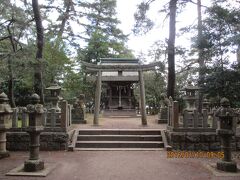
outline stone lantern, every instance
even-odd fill
[[[224,153],[224,156],[222,160],[218,162],[217,163],[217,169],[220,170],[230,172],[237,172],[237,167],[236,162],[232,161],[231,154],[231,138],[235,133],[234,134],[235,130],[234,123],[233,124],[235,114],[233,110],[230,108],[230,104],[228,99],[226,98],[222,98],[220,102],[221,103],[221,107],[216,110],[215,116],[219,118],[218,127],[218,128],[216,131],[217,135],[221,136],[220,137],[222,146],[221,146]]]
[[[202,107],[203,109],[207,109],[209,112],[210,102],[205,98],[202,103]]]
[[[40,100],[40,98],[37,94],[33,94],[31,97],[31,101],[33,102],[27,106],[27,110],[29,114],[29,126],[30,127],[26,128],[27,133],[29,133],[30,141],[29,149],[30,151],[30,155],[29,159],[25,161],[24,166],[24,171],[27,172],[35,172],[43,169],[44,167],[44,163],[43,161],[39,159],[40,136],[40,133],[44,130],[43,123],[43,117],[44,109],[42,104],[39,104]]]
[[[0,158],[8,157],[9,156],[9,152],[6,149],[6,131],[10,128],[12,127],[12,112],[13,112],[9,104],[8,105],[8,100],[9,100],[6,94],[4,92],[0,94]]]
[[[185,91],[185,95],[183,99],[186,101],[187,106],[186,110],[188,111],[192,111],[196,110],[196,100],[198,99],[196,95],[196,92],[200,90],[200,88],[196,86],[193,86],[191,81],[189,81],[187,87],[186,87],[181,91]]]
[[[61,112],[61,110],[58,105],[58,103],[60,99],[59,95],[60,97],[61,88],[62,90],[61,86],[58,85],[56,80],[55,79],[53,83],[50,87],[46,88],[46,90],[50,90],[50,94],[51,94],[49,98],[48,96],[49,101],[53,102],[52,103],[52,108],[50,109],[55,109],[57,113],[58,112]]]
[[[85,96],[84,94],[80,94],[79,97],[78,97],[73,105],[72,114],[72,123],[75,124],[85,124],[87,123],[85,119],[85,105],[84,100],[85,102]]]

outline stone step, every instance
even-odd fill
[[[81,129],[83,130],[79,130],[79,135],[161,135],[161,131],[160,130],[152,129]]]
[[[165,149],[163,148],[74,148],[74,150],[79,151],[162,151]]]
[[[78,134],[77,141],[162,141],[162,139],[161,135],[79,135]]]
[[[77,150],[161,150],[164,148],[164,144],[162,141],[161,130],[153,129],[80,129],[76,134],[74,142],[75,146],[74,149]]]
[[[75,148],[163,148],[164,146],[163,142],[159,141],[150,142],[148,141],[77,141],[75,145]]]
[[[129,109],[127,110],[128,109],[122,110],[117,110],[111,109],[113,110],[104,110],[103,115],[103,117],[112,118],[113,118],[114,121],[114,118],[133,118],[137,117],[136,110]]]

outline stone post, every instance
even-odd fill
[[[132,107],[132,95],[131,92],[132,90],[129,85],[128,90],[128,95],[129,105],[129,109],[133,108]]]
[[[173,104],[173,126],[175,129],[179,127],[179,106],[178,101],[174,101]]]
[[[27,111],[26,107],[22,107],[21,110],[22,117],[21,115],[22,123],[22,128],[26,128],[27,127],[28,117]]]
[[[216,111],[216,109],[213,109],[212,112],[213,116],[212,121],[212,128],[217,129],[217,119],[215,115],[214,115]]]
[[[237,172],[237,167],[236,162],[232,161],[231,154],[231,138],[234,134],[234,128],[237,128],[232,126],[235,124],[233,122],[235,114],[233,110],[230,108],[230,104],[228,99],[226,98],[222,98],[220,104],[221,102],[221,107],[216,111],[215,116],[219,118],[218,128],[216,131],[217,135],[221,136],[220,137],[222,146],[221,147],[224,153],[224,156],[222,160],[218,162],[217,163],[217,169],[220,170],[230,172]]]
[[[63,131],[67,131],[68,125],[68,111],[67,113],[68,109],[68,105],[67,100],[66,102],[65,100],[61,102],[61,127]]]
[[[204,129],[205,128],[208,128],[208,110],[206,109],[202,109],[203,120],[202,124]]]
[[[141,113],[142,125],[147,125],[146,108],[145,110],[146,105],[145,98],[145,89],[144,84],[143,73],[140,69],[140,71],[138,71],[139,76],[140,90],[140,95],[141,109]]]
[[[86,111],[85,106],[85,95],[84,94],[80,94],[78,100],[79,98],[79,104],[81,108],[81,114],[80,123],[85,124],[88,122],[85,120],[85,115]]]
[[[169,98],[168,111],[168,126],[172,126],[172,118],[173,110],[172,112],[173,105],[173,101],[171,95]]]
[[[12,128],[18,128],[18,108],[12,108],[13,112],[12,117]]]
[[[72,109],[71,111],[72,107],[71,104],[68,104],[68,108],[67,106],[68,110],[68,126],[71,126],[72,122]]]
[[[99,69],[97,77],[96,91],[95,94],[95,104],[94,117],[93,124],[95,125],[99,125],[99,114],[100,108],[101,92],[101,86],[102,82],[101,75],[102,77],[102,73]]]
[[[118,86],[119,94],[119,102],[118,109],[122,109],[122,96],[121,92],[122,90],[122,86]]]
[[[44,169],[44,163],[43,161],[39,159],[40,136],[41,131],[43,131],[43,127],[42,125],[43,121],[43,117],[44,109],[42,104],[39,104],[40,100],[40,98],[37,94],[33,94],[31,97],[32,103],[27,106],[27,108],[29,115],[29,126],[26,131],[29,133],[30,140],[29,151],[30,149],[30,154],[29,159],[25,161],[24,166],[24,171],[27,172],[35,172]]]
[[[198,110],[196,109],[194,109],[193,112],[194,113],[190,112],[192,114],[190,114],[193,118],[193,126],[194,128],[198,128],[199,124],[199,119]],[[188,121],[188,123],[189,123],[189,122]]]
[[[9,156],[9,152],[6,149],[6,131],[10,128],[12,127],[12,114],[13,112],[9,104],[8,103],[8,98],[6,94],[5,93],[1,93],[0,96],[0,159]]]
[[[108,105],[110,109],[112,105],[112,87],[110,85],[109,94],[109,104]]]

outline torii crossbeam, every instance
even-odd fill
[[[125,71],[138,72],[140,89],[141,112],[141,115],[142,125],[147,125],[147,119],[145,105],[146,105],[145,94],[144,82],[143,75],[143,71],[155,70],[155,67],[161,65],[160,62],[156,62],[148,64],[142,65],[140,64],[136,65],[127,64],[129,65],[124,64],[106,65],[88,63],[83,61],[82,60],[81,64],[86,67],[87,72],[88,71],[92,71],[97,72],[97,82],[95,96],[95,104],[94,119],[93,121],[94,125],[99,125],[99,120],[100,102],[101,96],[102,76],[102,72],[121,71]],[[138,59],[134,59],[116,58],[101,58],[101,60],[113,60],[111,61],[118,60],[128,60],[132,61],[134,60],[138,61]]]

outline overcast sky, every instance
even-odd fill
[[[131,30],[132,30],[134,23],[134,13],[136,12],[137,6],[143,0],[130,0],[126,1],[122,0],[117,0],[117,9],[118,17],[121,22],[120,27],[125,34],[130,34],[128,43],[128,47],[134,51],[134,55],[137,56],[141,51],[145,53],[149,50],[154,42],[158,40],[165,40],[168,36],[168,19],[164,20],[166,15],[162,13],[161,15],[158,11],[170,0],[158,0],[151,4],[150,9],[148,15],[154,22],[156,24],[153,29],[145,35],[139,36],[134,36]],[[182,27],[196,23],[197,13],[197,6],[190,3],[188,4],[184,12],[177,16],[177,23],[176,28],[178,29]],[[190,38],[185,35],[176,38],[176,45],[184,45],[189,48],[190,43]],[[206,1],[203,2],[207,3]]]

